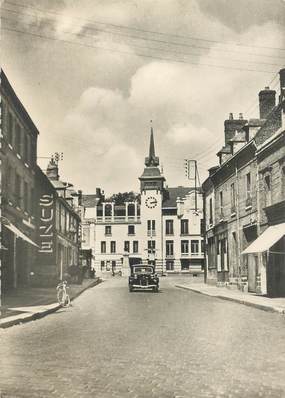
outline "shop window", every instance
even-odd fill
[[[172,260],[166,260],[166,270],[169,271],[173,271],[174,269],[174,261]]]

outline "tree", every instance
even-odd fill
[[[137,200],[139,203],[140,201],[140,195],[132,191],[128,192],[125,192],[121,193],[121,192],[114,194],[109,198],[107,200],[113,201],[115,204],[116,205],[123,205],[124,203],[129,201],[129,202]]]

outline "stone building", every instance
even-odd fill
[[[38,130],[10,84],[3,70],[1,70],[1,117],[2,125],[0,158],[1,156],[1,205],[2,209],[1,222],[1,245],[2,267],[2,290],[5,291],[30,284],[31,272],[34,265],[36,250],[37,250],[35,192],[35,182],[37,151],[37,144]]]
[[[37,264],[34,270],[35,278],[35,283],[43,285],[55,284],[57,280],[62,280],[68,271],[70,266],[74,266],[79,267],[80,263],[79,259],[81,243],[81,221],[79,211],[79,204],[81,193],[74,190],[72,184],[66,183],[61,181],[58,174],[58,163],[52,158],[45,174],[38,168],[37,173],[37,188],[38,222],[37,226],[38,234],[38,243]]]
[[[143,173],[139,178],[140,182],[140,195],[133,201],[128,201],[117,206],[114,202],[107,202],[99,189],[96,195],[84,195],[83,204],[85,211],[83,222],[83,234],[84,248],[92,251],[94,266],[97,272],[105,271],[110,272],[121,267],[125,262],[132,263],[155,264],[157,272],[164,273],[184,272],[189,273],[202,272],[204,258],[203,239],[201,232],[203,213],[202,195],[199,189],[180,187],[169,188],[165,186],[165,179],[159,167],[159,159],[155,154],[153,132],[151,129],[149,156],[145,158],[145,165]]]
[[[203,184],[205,207],[207,251],[206,257],[207,267],[207,283],[235,284],[242,289],[247,289],[251,292],[264,294],[268,292],[267,285],[272,275],[271,270],[263,259],[266,247],[259,245],[259,252],[252,253],[260,234],[270,225],[269,216],[270,211],[269,198],[275,198],[277,213],[275,223],[282,223],[280,207],[284,198],[282,190],[282,158],[284,154],[284,139],[282,139],[282,110],[284,106],[284,100],[281,93],[278,104],[274,105],[276,92],[267,87],[259,93],[260,119],[243,120],[241,114],[238,119],[234,121],[232,114],[225,123],[225,146],[218,152],[219,166],[209,170],[209,176]],[[273,176],[268,176],[268,169],[273,170],[273,162],[275,167]],[[274,193],[271,181],[273,177],[276,185]],[[283,69],[280,73],[281,87],[284,74]],[[282,257],[279,250],[278,259],[278,265]]]

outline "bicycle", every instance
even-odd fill
[[[67,290],[69,287],[67,285],[67,281],[61,281],[57,286],[57,300],[60,306],[61,305],[63,307],[69,307],[70,305],[70,298],[67,292]]]

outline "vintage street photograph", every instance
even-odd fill
[[[0,398],[285,398],[285,0],[0,0],[0,370]]]

